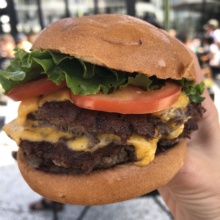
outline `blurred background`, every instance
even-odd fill
[[[166,30],[170,35],[177,38],[197,55],[204,77],[206,86],[217,108],[220,113],[220,31],[219,27],[220,17],[220,0],[43,0],[0,0],[0,69],[6,69],[14,55],[13,47],[17,46],[28,51],[31,47],[38,34],[44,27],[57,20],[66,17],[77,17],[96,14],[109,13],[127,14],[145,20],[159,28]],[[32,212],[28,207],[32,202],[41,198],[28,187],[22,178],[18,170],[16,161],[12,156],[12,152],[18,149],[15,143],[6,136],[1,130],[4,124],[15,118],[17,114],[17,108],[20,102],[14,102],[5,96],[3,91],[0,86],[0,220],[30,220],[34,219],[38,220],[42,219],[83,220],[124,220],[148,219],[161,220],[168,220],[173,219],[169,211],[156,191],[143,197],[111,205],[91,207],[83,206],[74,206],[66,205],[64,209],[60,212],[54,209],[36,212]]]
[[[116,13],[127,14],[148,20],[154,22],[156,22],[168,29],[174,29],[178,32],[185,32],[191,37],[198,37],[204,31],[202,27],[208,20],[214,18],[219,19],[220,11],[220,0],[55,0],[0,0],[0,33],[11,33],[15,38],[18,33],[23,33],[27,35],[39,33],[38,32],[43,28],[52,22],[60,18],[73,16],[74,17],[103,13]]]

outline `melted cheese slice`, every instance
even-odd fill
[[[142,137],[138,135],[132,135],[127,142],[127,144],[132,145],[135,147],[136,156],[137,158],[137,162],[135,162],[135,165],[140,166],[145,166],[150,163],[154,159],[157,147],[157,145],[158,139],[153,139],[148,141]]]
[[[166,139],[174,139],[178,137],[183,131],[184,127],[184,124],[182,124],[182,125],[178,127],[174,130],[167,136],[163,137]]]
[[[25,140],[35,142],[39,142],[44,141],[52,143],[58,142],[61,138],[70,139],[67,143],[67,147],[75,151],[93,151],[98,149],[104,147],[110,143],[121,144],[121,140],[119,136],[112,134],[102,134],[97,136],[100,142],[91,148],[90,149],[89,143],[89,139],[85,136],[73,137],[73,135],[69,133],[65,132],[59,131],[52,127],[38,127],[33,124],[28,124],[24,126],[19,124],[19,121],[16,119],[5,126],[4,125],[4,130],[11,138],[15,140],[18,146],[21,140]],[[140,166],[144,166],[151,162],[154,158],[155,153],[158,139],[154,139],[149,141],[138,135],[132,135],[127,142],[127,145],[132,145],[134,146],[137,159],[136,165]]]
[[[177,100],[170,108],[154,113],[152,114],[154,115],[161,118],[161,121],[165,123],[171,119],[172,118],[175,111],[175,109],[179,108],[184,109],[182,108],[186,108],[189,103],[189,99],[185,94],[181,92]]]
[[[18,114],[17,123],[21,125],[25,124],[27,115],[32,112],[37,111],[38,109],[39,98],[37,97],[35,98],[27,99],[21,102],[18,109]]]
[[[99,141],[96,145],[90,148],[89,143],[89,139],[85,136],[80,136],[74,137],[71,133],[60,131],[53,127],[42,127],[37,123],[27,119],[27,115],[32,112],[37,111],[39,107],[43,105],[45,102],[70,100],[70,94],[68,89],[63,89],[45,96],[29,99],[21,102],[18,111],[18,118],[8,124],[4,126],[3,130],[13,139],[14,139],[19,146],[20,140],[26,140],[36,142],[47,141],[45,142],[55,143],[64,137],[67,141],[67,146],[71,149],[75,151],[92,151],[103,147],[111,143],[121,144],[121,140],[119,136],[112,134],[106,134],[98,135],[97,137]],[[133,134],[127,141],[127,145],[132,145],[134,146],[137,159],[135,165],[140,166],[144,166],[151,162],[154,159],[157,146],[158,138],[151,140],[147,140],[143,137],[136,134]],[[188,97],[182,93],[181,93],[177,101],[173,104],[171,108],[183,108],[187,106],[189,102]],[[179,127],[174,129],[168,136],[163,138],[171,139],[175,138],[183,131],[184,125],[182,125]],[[165,110],[154,114],[161,118],[162,121],[168,121],[172,116],[172,110],[168,114],[164,114]]]
[[[19,144],[21,140],[25,140],[35,142],[39,142],[44,141],[52,143],[54,143],[58,142],[61,138],[68,138],[66,139],[72,138],[72,134],[66,132],[60,131],[52,127],[38,127],[38,125],[34,123],[27,123],[24,125],[20,125],[20,120],[16,119],[4,126],[3,130],[19,145]]]
[[[32,112],[37,111],[39,107],[43,105],[45,102],[60,101],[70,100],[70,93],[68,89],[64,88],[65,89],[61,89],[53,93],[48,94],[41,97],[36,97],[24,100],[20,103],[18,110],[18,119],[17,123],[18,123],[21,125],[25,123],[27,115]]]
[[[137,159],[137,162],[135,162],[135,165],[140,166],[144,166],[151,162],[154,159],[157,146],[158,139],[154,139],[149,141],[138,135],[133,135],[127,140],[127,145],[131,145],[134,146]],[[101,148],[111,143],[120,144],[121,140],[119,136],[112,134],[101,134],[103,135],[98,135],[98,138],[100,142],[91,149],[95,150]],[[89,149],[89,141],[87,137],[83,136],[79,137],[74,140],[70,141],[67,142],[67,146],[73,150],[80,151],[82,150],[85,151]]]
[[[69,89],[63,88],[65,89],[61,89],[49,94],[45,95],[41,98],[39,102],[39,106],[41,106],[46,102],[56,102],[68,100],[71,101],[70,97],[70,93]]]
[[[121,140],[119,136],[112,134],[101,134],[96,136],[99,141],[96,145],[92,147],[92,149],[93,151],[98,149],[101,148],[102,148],[111,143],[117,144],[121,144]],[[67,146],[71,149],[77,151],[85,151],[90,149],[89,143],[89,139],[85,136],[79,136],[81,137],[77,137],[73,140],[67,141]]]

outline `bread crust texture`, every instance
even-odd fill
[[[148,193],[164,185],[176,174],[183,164],[186,152],[186,143],[184,139],[180,143],[165,152],[158,154],[151,163],[144,167],[140,167],[132,164],[128,164],[118,165],[112,168],[93,172],[90,174],[59,174],[43,172],[29,165],[25,159],[21,150],[19,149],[17,161],[20,171],[24,179],[33,190],[39,194],[51,200],[66,204],[83,205],[100,205],[118,202],[138,197]]]
[[[68,18],[62,19],[48,26],[41,32],[33,45],[33,49],[47,49],[61,53],[71,55],[84,61],[98,65],[121,71],[142,73],[151,76],[155,75],[161,79],[171,78],[177,80],[184,78],[191,80],[195,80],[195,72],[193,64],[193,58],[189,52],[181,42],[170,36],[164,31],[155,27],[148,23],[140,19],[126,15],[114,14],[100,14],[98,15],[86,16],[78,18]]]

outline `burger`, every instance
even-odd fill
[[[152,191],[165,184],[175,175],[182,165],[186,152],[186,144],[185,139],[190,137],[191,132],[198,129],[197,121],[202,117],[205,109],[201,106],[204,83],[195,84],[195,74],[193,58],[187,49],[178,40],[171,37],[165,32],[137,18],[125,15],[102,14],[77,18],[66,18],[51,24],[40,33],[29,53],[16,47],[15,56],[7,70],[0,72],[0,81],[7,95],[15,101],[21,101],[16,119],[4,126],[4,131],[19,145],[18,158],[18,166],[24,179],[34,191],[51,200],[63,203],[83,205],[97,205],[118,202],[141,196]]]

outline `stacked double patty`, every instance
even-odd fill
[[[66,140],[63,138],[56,143],[44,142],[33,142],[25,140],[21,140],[20,147],[29,161],[34,167],[45,171],[63,173],[88,173],[98,169],[108,168],[120,164],[128,162],[134,162],[137,160],[134,147],[126,144],[130,136],[134,133],[144,137],[149,140],[163,136],[167,136],[171,131],[170,124],[180,125],[184,124],[184,130],[178,137],[171,139],[161,138],[157,145],[157,154],[171,147],[182,138],[189,137],[190,133],[198,128],[197,124],[197,120],[203,116],[204,108],[198,103],[189,103],[187,107],[183,109],[179,108],[166,110],[163,111],[172,111],[172,116],[166,123],[161,120],[161,118],[153,114],[142,114],[138,115],[132,114],[125,115],[117,113],[110,113],[79,108],[69,101],[64,101],[60,102],[45,102],[37,111],[33,112],[28,115],[28,120],[40,122],[41,126],[51,126],[63,131],[67,131],[77,136],[84,135],[89,139],[89,143],[90,151],[75,151],[67,147]],[[96,134],[115,134],[121,138],[121,144],[111,143],[105,147],[97,149],[93,151],[92,149],[99,141]]]

